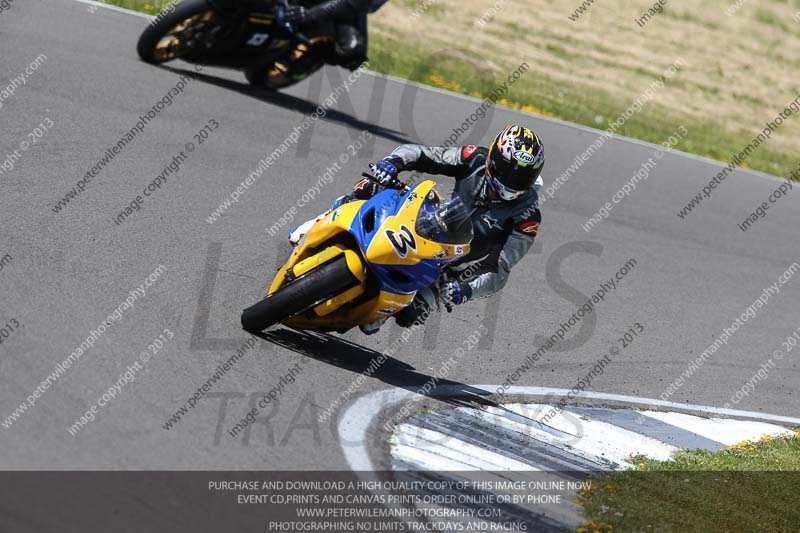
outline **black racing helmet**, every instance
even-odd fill
[[[542,143],[536,134],[530,129],[510,124],[497,135],[491,146],[487,160],[486,172],[489,185],[500,198],[507,201],[513,200],[523,195],[535,182],[541,173],[544,165],[544,151]]]

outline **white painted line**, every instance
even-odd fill
[[[582,451],[589,456],[602,457],[618,464],[623,468],[631,466],[626,460],[631,453],[642,454],[655,459],[667,460],[677,448],[657,440],[608,423],[596,420],[581,418],[580,423],[581,427],[576,439],[570,443],[569,447]],[[575,427],[575,422],[570,419],[577,415],[560,413],[550,419],[548,423],[559,429],[563,427]],[[547,405],[542,405],[539,411],[543,417],[551,408]],[[527,407],[531,404],[518,404],[506,407],[521,409]]]
[[[453,425],[464,430],[464,434],[469,438],[479,441],[484,428],[498,427],[505,431],[498,431],[497,440],[504,439],[504,443],[484,446],[478,448],[484,452],[491,451],[502,455],[501,450],[517,455],[523,456],[530,451],[530,440],[536,441],[541,445],[563,450],[577,436],[564,433],[561,438],[530,424],[524,424],[518,421],[509,420],[502,411],[492,408],[486,411],[469,408],[458,408],[451,411],[448,420],[438,420],[438,424]],[[597,461],[593,455],[570,449],[569,452],[559,455],[555,453],[548,459],[550,463],[562,466],[564,470],[588,470],[588,468],[575,467],[576,460],[566,461],[564,457],[577,457],[585,463],[596,465]],[[442,433],[443,437],[442,443],[448,446],[453,442],[463,442],[460,438]],[[528,461],[524,464],[544,469],[546,465]],[[405,444],[414,445],[413,440]]]
[[[432,86],[426,85],[401,78],[368,70],[364,70],[365,73],[374,77],[383,77],[396,83],[414,86],[420,89],[445,95],[449,97],[468,101],[475,104],[480,105],[484,100]],[[591,133],[598,136],[603,134],[606,130],[600,130],[592,127],[569,122],[564,120],[522,111],[496,103],[495,107],[511,112],[530,116],[543,121],[569,128]],[[134,15],[149,19],[155,17],[143,13],[91,0],[73,0],[73,1],[105,8],[110,10]],[[726,163],[695,154],[672,149],[670,153],[674,153],[683,157],[705,163],[721,169],[727,166]],[[785,179],[762,172],[737,166],[736,171],[772,181],[784,183]],[[612,134],[612,138],[624,142],[655,149],[663,148],[661,145],[633,138]]]
[[[434,431],[408,424],[401,424],[390,441],[392,445],[392,453],[396,459],[414,464],[420,468],[436,471],[448,470],[467,471],[483,470],[490,471],[525,471],[538,470],[533,465],[515,460],[494,452],[454,438],[438,431]]]
[[[557,470],[572,471],[585,460],[591,469],[622,470],[633,468],[628,458],[641,455],[658,461],[669,461],[679,448],[666,442],[639,432],[635,426],[621,427],[612,422],[593,418],[593,412],[603,418],[609,409],[584,407],[579,415],[570,411],[554,414],[553,405],[537,403],[505,404],[502,409],[491,407],[485,409],[457,407],[434,413],[418,414],[396,428],[389,440],[393,468],[440,471],[500,471]],[[747,420],[707,418],[677,412],[643,411],[639,419],[650,417],[676,432],[687,432],[706,438],[715,451],[720,443],[729,446],[746,440],[756,441],[768,436],[791,436],[791,431],[777,425]],[[548,415],[548,425],[536,422]],[[521,416],[508,416],[509,410]]]
[[[595,465],[608,462],[609,466],[618,468],[625,467],[619,462],[615,462],[610,458],[600,457],[596,454],[574,445],[582,438],[582,427],[576,416],[567,413],[557,415],[548,421],[548,425],[570,437],[554,438],[549,433],[537,432],[535,427],[512,420],[505,422],[505,429],[519,432],[523,441],[534,440],[565,452],[561,455],[555,454],[549,457],[550,462],[563,464],[566,470],[585,470],[577,466],[574,461],[565,461],[564,456],[571,456],[591,465]],[[540,404],[532,409],[530,404],[505,404],[504,408],[517,412],[526,417],[538,417],[530,411],[538,412],[542,416],[546,415]],[[489,413],[496,412],[497,408],[487,408],[487,414],[479,410],[472,410],[482,416],[488,418]]]
[[[347,443],[342,451],[352,470],[357,471],[375,471],[369,458],[369,451],[366,445],[369,426],[373,420],[380,412],[387,403],[397,403],[412,398],[414,394],[402,389],[386,389],[368,394],[358,399],[348,407],[339,421],[338,428],[340,440]]]
[[[573,448],[573,444],[580,440],[581,436],[578,432],[566,433],[567,437],[558,438],[549,433],[539,430],[535,427],[497,416],[500,412],[495,408],[490,408],[485,410],[473,409],[463,409],[462,412],[468,427],[489,427],[493,425],[499,426],[508,431],[519,434],[521,441],[534,441],[565,452],[561,457],[555,455],[549,458],[553,463],[559,463],[564,466],[566,470],[585,470],[581,468],[562,460],[562,456],[571,455],[591,464],[597,464],[598,456],[583,449]],[[574,422],[563,418],[551,420],[553,428],[559,426],[565,433],[571,429],[579,429]],[[519,409],[525,416],[529,416],[524,409]],[[620,467],[620,463],[615,463],[615,467]]]
[[[540,419],[545,413],[541,412],[541,406],[537,404],[504,404],[504,408],[520,415],[519,419],[509,418],[503,410],[491,407],[482,410],[468,408],[457,410],[464,418],[473,416],[474,420],[464,422],[472,424],[482,424],[503,425],[523,435],[536,435],[549,442],[562,442],[575,440],[580,437],[579,433],[580,429],[577,425],[564,418],[555,417],[544,424]],[[526,418],[539,423],[538,426],[527,422]]]
[[[366,444],[372,423],[377,415],[387,406],[412,399],[417,394],[401,389],[386,389],[368,394],[357,399],[347,408],[339,422],[338,430],[343,441],[351,444],[343,447],[343,453],[352,470],[374,470]],[[791,417],[689,404],[684,404],[662,400],[587,391],[581,394],[581,398],[596,400],[618,402],[639,406],[647,406],[673,410],[690,411],[707,415],[717,415],[760,420],[800,426],[800,418]],[[522,395],[552,397],[564,397],[571,391],[566,389],[520,386],[513,386],[506,390],[506,395]],[[497,389],[498,385],[472,385],[492,393]],[[441,387],[438,392],[445,394],[450,387]],[[458,394],[460,388],[452,387],[453,394]]]
[[[767,435],[777,436],[792,434],[786,428],[772,424],[760,422],[726,419],[715,419],[711,420],[687,414],[671,412],[645,411],[641,414],[694,433],[729,446],[747,440],[758,440]]]

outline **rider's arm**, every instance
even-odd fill
[[[472,291],[471,300],[489,296],[499,291],[505,286],[511,270],[529,250],[533,243],[541,221],[541,214],[538,208],[531,208],[530,213],[525,213],[514,221],[514,228],[504,243],[498,246],[482,263],[483,267],[481,272],[475,278],[468,282]]]
[[[467,176],[472,173],[477,165],[485,164],[486,149],[473,146],[461,147],[433,147],[411,144],[405,144],[395,149],[389,157],[400,172],[408,170],[431,174],[446,175],[459,179]]]

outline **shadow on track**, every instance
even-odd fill
[[[178,69],[167,65],[161,65],[157,67],[179,75],[186,75],[194,79],[237,92],[263,102],[278,106],[308,115],[312,114],[321,105],[288,94],[254,87],[248,84],[182,69]],[[404,144],[411,141],[400,132],[362,121],[350,115],[334,109],[328,109],[325,115],[319,119],[336,123],[362,131],[366,130],[376,136]]]
[[[456,406],[475,407],[502,407],[488,397],[493,393],[466,384],[446,379],[437,379],[434,386],[427,393],[423,388],[425,384],[434,380],[431,376],[418,372],[409,364],[371,349],[333,335],[288,329],[281,329],[253,334],[284,348],[325,363],[359,374],[368,373],[370,368],[378,367],[368,376],[392,386],[397,387]],[[379,358],[386,358],[382,365]]]

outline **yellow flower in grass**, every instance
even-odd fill
[[[788,439],[794,437],[791,435],[787,435],[789,436],[783,435],[777,436],[768,434],[761,438],[759,442],[769,442],[781,440],[784,438]]]
[[[462,87],[456,82],[452,82],[445,79],[439,75],[429,75],[428,79],[432,83],[437,87],[446,89],[451,90],[457,92],[464,92]]]
[[[576,533],[609,533],[613,531],[613,525],[602,522],[596,522],[592,521],[585,524],[581,527],[577,528]]]
[[[741,442],[730,446],[725,450],[732,452],[753,452],[756,448],[754,444],[751,441],[745,440]]]

